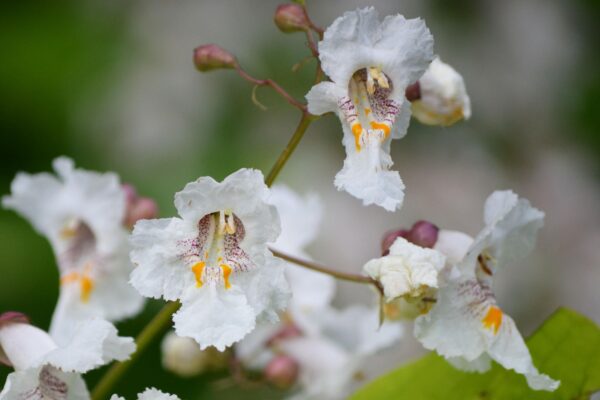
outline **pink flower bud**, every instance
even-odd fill
[[[267,346],[271,346],[275,344],[281,340],[297,337],[302,335],[302,331],[294,324],[291,323],[286,325],[279,330],[272,336],[268,340],[266,343]]]
[[[406,239],[414,244],[418,245],[422,247],[433,248],[437,241],[438,237],[439,228],[431,223],[423,220],[417,222],[413,225],[406,238]]]
[[[277,355],[267,365],[264,372],[265,378],[272,385],[280,389],[288,389],[295,383],[298,377],[300,368],[297,362],[289,356],[283,355]]]
[[[405,96],[408,101],[412,102],[420,99],[421,97],[421,92],[420,85],[419,81],[416,82],[408,86],[405,91]]]
[[[158,217],[158,208],[156,202],[149,198],[143,197],[139,197],[134,187],[128,184],[123,184],[122,188],[125,194],[126,200],[126,209],[123,224],[131,230],[137,221],[143,219],[150,219]]]
[[[274,21],[277,27],[284,33],[289,33],[308,30],[310,25],[303,7],[297,4],[282,4],[277,7],[274,16]]]
[[[389,254],[389,250],[392,245],[398,237],[408,238],[409,231],[405,229],[398,229],[400,230],[395,230],[387,232],[384,236],[382,242],[381,249],[382,247],[382,256],[385,256]]]
[[[196,68],[200,71],[208,71],[216,69],[222,69],[235,68],[237,62],[234,56],[220,47],[214,44],[206,44],[198,47],[194,49],[194,61]]]

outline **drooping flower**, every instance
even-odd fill
[[[90,396],[81,374],[104,365],[114,360],[125,361],[136,348],[132,338],[119,337],[115,328],[111,323],[98,319],[94,319],[78,323],[66,346],[58,346],[48,333],[27,323],[22,316],[15,313],[7,313],[0,316],[0,361],[12,366],[16,370],[8,375],[4,388],[0,394],[0,400],[25,399],[34,398],[47,399],[88,400]]]
[[[437,57],[433,61],[418,82],[419,94],[419,99],[412,102],[412,115],[424,124],[433,125],[449,126],[457,122],[462,119],[469,119],[471,115],[471,109],[470,100],[466,90],[464,81],[461,75],[453,68],[449,65],[443,62]]]
[[[51,324],[50,333],[59,344],[66,343],[65,338],[71,337],[73,327],[80,321],[95,317],[116,321],[137,314],[143,305],[143,298],[127,283],[132,267],[128,257],[129,247],[127,239],[127,231],[123,225],[125,213],[125,194],[120,185],[118,176],[112,173],[99,173],[74,168],[73,160],[62,157],[54,160],[53,165],[58,176],[45,173],[33,174],[19,173],[11,184],[11,195],[3,198],[4,207],[13,209],[29,220],[35,229],[50,241],[59,267],[61,287],[59,299]]]
[[[276,249],[290,255],[306,259],[310,259],[305,249],[317,236],[323,212],[321,203],[317,195],[309,195],[301,197],[286,186],[279,185],[271,188],[270,202],[276,207],[280,216],[282,231],[277,240],[272,246]],[[307,311],[318,309],[330,303],[334,295],[336,283],[334,278],[328,275],[312,271],[290,263],[285,263],[286,275],[292,291],[292,298],[289,306]]]
[[[376,204],[390,211],[400,208],[404,197],[404,185],[397,171],[389,171],[393,163],[389,154],[391,141],[405,136],[410,120],[410,105],[405,97],[405,89],[420,78],[433,58],[433,38],[421,19],[405,19],[402,15],[388,16],[380,22],[376,11],[371,7],[346,13],[334,21],[325,31],[324,38],[318,46],[322,68],[332,81],[315,85],[306,96],[310,113],[318,115],[330,112],[336,112],[341,121],[344,135],[342,141],[346,150],[346,157],[343,168],[335,178],[335,186],[362,200],[365,205]]]
[[[137,400],[180,400],[178,396],[163,392],[155,388],[148,388],[143,392],[138,394]],[[124,400],[126,399],[117,395],[112,395],[110,400]]]
[[[455,366],[462,369],[482,371],[489,369],[492,360],[523,375],[532,389],[554,391],[560,383],[537,371],[533,363],[529,351],[513,320],[500,309],[492,289],[492,280],[495,273],[506,265],[521,258],[533,249],[537,232],[543,224],[544,214],[531,206],[529,202],[510,191],[496,191],[486,200],[484,215],[485,227],[472,243],[463,259],[458,262],[445,285],[438,290],[436,303],[428,313],[417,318],[415,328],[415,335],[426,348],[434,350],[445,357]]]
[[[143,296],[181,301],[182,307],[173,317],[176,333],[180,336],[194,338],[203,349],[210,345],[222,350],[245,336],[254,329],[257,320],[277,321],[277,312],[286,305],[289,293],[282,265],[268,250],[267,243],[275,241],[280,231],[279,220],[276,208],[267,203],[269,191],[264,183],[262,173],[256,170],[240,169],[220,183],[209,177],[203,177],[189,184],[175,195],[175,205],[181,218],[173,218],[139,221],[135,226],[131,239],[132,246],[131,259],[136,266],[131,276],[131,283]]]

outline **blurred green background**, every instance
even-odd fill
[[[464,75],[473,106],[473,119],[450,128],[431,128],[413,122],[405,139],[393,143],[393,158],[407,186],[406,206],[397,214],[360,206],[358,201],[333,189],[332,181],[344,158],[339,123],[331,116],[315,123],[280,179],[302,192],[317,191],[322,195],[326,211],[320,240],[312,246],[312,254],[325,262],[357,271],[364,261],[377,255],[379,238],[384,231],[426,217],[441,226],[476,233],[480,226],[483,200],[495,188],[514,188],[547,213],[547,223],[535,256],[499,282],[500,299],[527,333],[558,305],[569,305],[600,322],[599,274],[600,218],[600,77],[598,73],[600,1],[449,1],[352,1],[308,2],[314,20],[324,27],[340,14],[356,6],[375,5],[382,15],[399,12],[409,17],[423,16],[436,40],[436,51]],[[4,2],[0,7],[0,128],[0,194],[8,194],[11,180],[18,171],[49,171],[52,159],[62,154],[72,157],[81,168],[117,171],[125,182],[133,183],[141,194],[157,199],[163,217],[173,215],[172,195],[186,183],[204,174],[220,179],[242,166],[268,170],[289,138],[299,116],[268,89],[259,89],[258,97],[269,109],[263,112],[250,101],[252,87],[228,71],[201,75],[194,70],[191,57],[194,46],[215,42],[235,53],[251,75],[274,78],[300,99],[310,87],[314,61],[294,73],[290,68],[308,54],[302,35],[281,35],[271,21],[277,1],[215,1],[88,1]],[[0,209],[0,311],[18,310],[29,314],[36,325],[47,328],[57,296],[58,275],[49,243],[16,214]],[[148,385],[189,398],[238,398],[238,389],[214,384],[219,375],[183,380],[161,370],[157,345],[141,361],[116,392],[131,398]],[[374,375],[422,352],[409,338],[399,349],[365,368]],[[161,304],[151,301],[143,315],[120,325],[121,333],[134,336]],[[337,304],[370,300],[368,291],[355,295],[353,284],[341,284]],[[255,398],[282,398],[281,392],[250,391]],[[11,370],[0,366],[0,383]],[[88,375],[92,384],[102,372],[98,371]]]

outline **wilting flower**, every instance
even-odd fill
[[[300,196],[287,187],[282,185],[272,187],[270,201],[277,209],[280,216],[282,231],[277,240],[272,246],[276,249],[290,255],[306,259],[310,259],[305,249],[317,236],[323,211],[321,203],[316,195]],[[328,275],[312,271],[290,263],[286,263],[286,275],[292,291],[290,306],[307,311],[320,308],[330,303],[334,295],[335,289],[335,279]]]
[[[403,237],[398,237],[389,249],[389,254],[380,258],[370,260],[364,267],[364,272],[372,278],[380,282],[383,288],[386,301],[391,301],[400,297],[415,298],[423,296],[429,289],[438,287],[438,274],[445,265],[445,256],[437,250],[421,247],[411,243]]]
[[[60,346],[45,332],[27,323],[21,314],[13,313],[0,314],[0,361],[12,366],[16,371],[9,374],[3,390],[0,394],[0,400],[37,398],[42,399],[55,399],[86,400],[90,398],[86,385],[80,374],[102,366],[114,360],[124,361],[136,349],[132,338],[119,337],[114,326],[107,321],[94,319],[77,324],[67,345]]]
[[[327,29],[318,47],[323,70],[330,78],[332,82],[322,82],[313,87],[307,95],[308,111],[318,115],[334,111],[340,118],[344,132],[343,141],[346,151],[344,166],[335,179],[335,186],[362,200],[365,205],[376,204],[392,212],[402,206],[404,186],[398,172],[388,170],[393,163],[389,154],[391,140],[405,136],[410,119],[410,105],[405,97],[405,89],[420,78],[433,58],[433,38],[422,20],[418,19],[407,20],[402,15],[388,16],[380,23],[376,10],[370,7],[346,13],[337,19]]]
[[[221,350],[244,337],[255,328],[256,318],[277,321],[277,311],[286,305],[289,293],[281,262],[270,254],[266,244],[275,241],[280,231],[279,220],[275,207],[267,204],[269,191],[264,183],[262,173],[256,170],[242,169],[232,174],[220,183],[207,176],[190,183],[175,195],[175,205],[181,218],[142,220],[136,224],[131,239],[133,247],[131,258],[136,266],[131,276],[131,283],[143,296],[171,300],[180,300],[183,307],[174,315],[175,331],[180,336],[194,338],[202,348],[213,346]]]
[[[229,357],[229,352],[221,352],[211,347],[201,351],[199,344],[195,340],[190,338],[177,336],[174,332],[169,332],[164,338],[161,345],[162,361],[163,367],[173,373],[183,377],[191,377],[209,371],[219,370],[226,367]]]
[[[143,392],[138,394],[137,400],[180,400],[178,396],[162,392],[154,388],[148,388]],[[112,395],[110,400],[124,400],[126,399],[117,395]]]
[[[419,80],[418,85],[420,94],[420,98],[412,102],[412,115],[424,124],[447,126],[451,125],[462,119],[469,119],[471,115],[471,109],[470,100],[465,87],[464,81],[461,75],[449,65],[441,61],[438,57],[432,62],[427,70]]]
[[[59,299],[50,328],[51,335],[59,344],[63,344],[79,321],[94,317],[116,321],[136,314],[143,306],[143,299],[128,283],[128,277],[132,267],[128,257],[129,248],[127,238],[127,231],[123,225],[125,213],[125,194],[120,185],[118,176],[112,173],[100,173],[75,169],[72,160],[62,157],[54,160],[53,165],[58,176],[45,173],[33,174],[19,173],[11,184],[11,195],[3,198],[3,205],[16,211],[29,220],[36,230],[50,241],[59,267],[61,287]]]
[[[485,227],[473,242],[464,258],[457,264],[453,274],[449,274],[448,283],[439,289],[435,306],[426,314],[416,319],[415,334],[426,348],[433,349],[445,357],[454,365],[462,369],[484,371],[488,369],[492,360],[525,376],[530,387],[536,390],[555,390],[560,383],[540,373],[533,364],[529,351],[512,318],[505,314],[498,305],[491,287],[493,277],[497,270],[529,253],[534,246],[537,231],[543,224],[544,214],[531,206],[529,202],[510,191],[496,191],[487,199],[484,212]]]

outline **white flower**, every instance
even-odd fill
[[[485,372],[490,366],[490,360],[494,360],[506,368],[524,375],[530,387],[536,390],[555,390],[560,383],[537,371],[534,366],[529,351],[512,318],[505,314],[498,305],[491,287],[493,276],[498,269],[522,257],[532,250],[537,232],[543,224],[544,214],[531,206],[527,200],[521,199],[511,191],[496,191],[486,201],[484,216],[486,226],[473,242],[464,258],[456,267],[456,274],[439,290],[435,306],[426,314],[416,319],[415,335],[427,349],[434,349],[459,368]]]
[[[340,118],[344,132],[343,141],[347,154],[343,169],[335,177],[335,186],[362,200],[365,205],[376,204],[391,212],[402,206],[404,186],[398,172],[388,170],[393,165],[390,155],[390,141],[405,136],[410,119],[410,106],[405,97],[405,88],[420,78],[433,58],[433,38],[421,19],[405,19],[402,15],[388,16],[380,22],[376,11],[370,7],[348,12],[338,18],[325,30],[324,38],[318,45],[322,68],[332,81],[315,85],[306,96],[310,113],[318,115],[334,111]]]
[[[287,254],[306,259],[311,259],[304,250],[317,236],[323,211],[319,198],[315,195],[300,196],[287,187],[282,185],[272,187],[270,201],[277,209],[280,216],[282,230],[281,234],[273,245],[274,248]],[[310,270],[290,263],[286,263],[286,275],[292,291],[292,298],[289,306],[306,310],[318,309],[330,303],[334,295],[335,289],[335,279],[328,275]]]
[[[16,211],[29,220],[36,230],[50,241],[60,270],[61,284],[60,296],[51,324],[50,333],[59,344],[66,343],[65,339],[71,336],[73,327],[80,321],[95,317],[116,321],[137,314],[143,305],[143,298],[127,283],[132,266],[128,258],[127,232],[123,225],[125,206],[125,195],[121,188],[118,176],[112,173],[101,173],[75,169],[72,160],[62,157],[53,161],[57,176],[46,173],[33,174],[19,173],[11,184],[11,195],[3,197],[3,205]]]
[[[465,87],[464,81],[461,75],[449,65],[443,62],[437,57],[433,61],[418,82],[420,93],[420,98],[412,102],[411,106],[413,116],[421,122],[425,124],[447,126],[451,125],[462,119],[469,119],[471,115],[471,109],[470,100]]]
[[[279,219],[275,207],[266,203],[270,191],[264,183],[262,173],[256,170],[242,169],[232,174],[220,183],[206,176],[190,183],[175,195],[175,205],[181,218],[174,218],[139,221],[135,226],[131,239],[132,246],[131,259],[136,266],[131,276],[131,283],[143,296],[181,301],[182,307],[173,317],[176,333],[180,336],[194,338],[202,348],[213,346],[220,350],[238,341],[254,329],[257,319],[278,320],[277,311],[286,305],[289,293],[281,262],[268,251],[267,243],[275,241],[279,233]]]
[[[47,333],[24,322],[5,322],[0,325],[0,353],[4,361],[8,361],[16,371],[8,375],[6,383],[0,395],[0,400],[31,398],[42,398],[76,400],[84,400],[90,398],[87,388],[80,374],[102,366],[114,360],[125,361],[136,348],[132,338],[117,337],[117,332],[113,325],[106,321],[98,319],[93,319],[77,324],[68,345],[59,347]]]
[[[387,323],[379,327],[377,310],[361,306],[353,306],[341,311],[329,308],[313,315],[313,320],[300,327],[305,334],[278,341],[277,348],[298,362],[300,369],[300,389],[292,399],[310,399],[329,400],[346,398],[354,377],[359,374],[362,364],[367,357],[384,348],[388,347],[397,341],[403,332],[399,323]]]
[[[138,394],[137,400],[180,400],[178,396],[166,393],[163,392],[154,388],[148,388],[143,392]],[[126,399],[117,395],[112,395],[110,400],[124,400]]]
[[[389,302],[400,297],[413,298],[418,298],[424,295],[429,289],[438,287],[438,274],[445,265],[445,256],[437,250],[421,247],[411,243],[403,237],[398,237],[389,249],[389,254],[380,258],[370,260],[363,267],[364,272],[374,279],[380,282],[383,287],[386,301]]]
[[[210,370],[216,370],[222,368],[226,365],[228,358],[228,354],[224,352],[220,352],[213,348],[208,348],[202,351],[196,341],[190,338],[177,336],[174,332],[169,332],[164,338],[161,345],[162,360],[162,364],[165,369],[173,373],[183,377],[190,377],[195,376]]]

